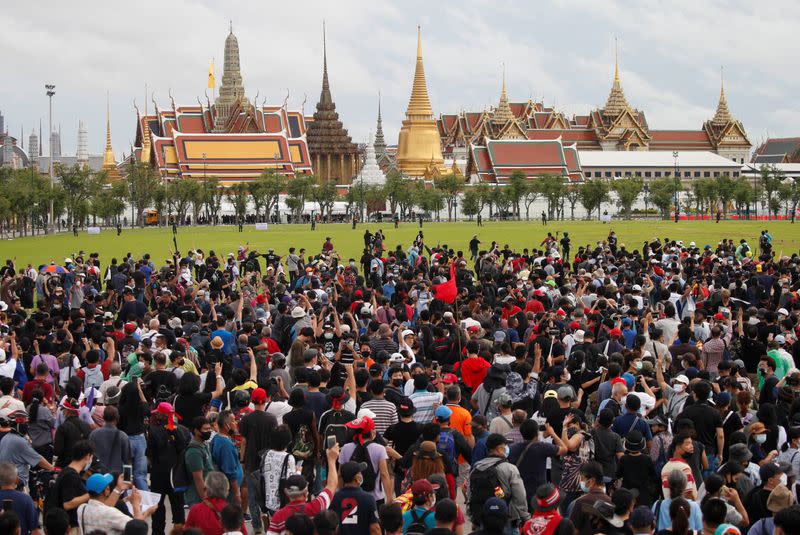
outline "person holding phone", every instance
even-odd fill
[[[115,506],[121,495],[126,490],[131,489],[131,484],[124,481],[121,474],[116,480],[116,485],[111,485],[115,481],[113,475],[95,473],[86,480],[86,487],[90,498],[88,502],[78,507],[77,513],[78,523],[82,533],[90,533],[95,530],[101,530],[108,535],[122,535],[125,531],[125,527],[132,518],[119,511]],[[141,508],[141,496],[136,488],[132,488],[129,500],[133,510],[133,519],[144,520],[150,517],[155,510],[155,505],[144,511]]]

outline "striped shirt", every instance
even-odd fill
[[[373,399],[363,403],[360,408],[371,410],[375,415],[374,420],[376,431],[382,436],[388,427],[398,422],[398,418],[397,407],[392,403],[384,399]]]
[[[439,392],[415,391],[409,398],[415,407],[416,411],[413,416],[414,421],[421,424],[426,424],[431,422],[434,416],[435,408],[442,403],[443,395]]]

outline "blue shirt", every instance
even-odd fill
[[[472,451],[471,464],[474,466],[476,462],[488,456],[488,451],[486,445],[486,440],[490,433],[487,432],[480,436],[475,435],[475,445]]]
[[[221,338],[224,344],[222,350],[226,355],[232,355],[236,349],[236,339],[232,333],[224,329],[219,329],[212,332],[211,339],[217,336]]]
[[[407,533],[409,528],[412,524],[416,523],[412,515],[412,511],[415,511],[417,519],[422,521],[426,525],[428,529],[432,529],[436,527],[435,516],[434,510],[429,510],[422,507],[415,507],[403,513],[403,533]],[[424,520],[422,519],[424,514]]]
[[[635,413],[627,412],[626,413],[616,418],[612,426],[612,430],[624,438],[631,430],[635,429],[640,431],[644,437],[646,441],[652,440],[652,433],[649,426],[644,418]],[[638,416],[638,420],[634,426],[634,421]]]
[[[227,437],[217,433],[211,441],[210,448],[212,459],[219,470],[224,473],[231,482],[235,481],[241,486],[243,475],[243,471],[239,458],[238,451],[232,441]]]
[[[21,535],[28,535],[32,529],[40,529],[39,515],[30,496],[21,492],[14,490],[0,490],[0,505],[4,499],[13,501],[12,508],[20,520]]]
[[[672,521],[669,515],[669,508],[672,500],[669,498],[660,500],[653,504],[652,509],[654,515],[660,506],[656,520],[656,531],[667,529],[671,529],[672,525]],[[690,506],[689,529],[701,531],[703,530],[702,514],[701,509],[697,502],[691,500],[687,500]]]
[[[623,329],[622,332],[625,342],[625,348],[632,349],[634,344],[635,338],[637,334],[635,327],[630,329]]]

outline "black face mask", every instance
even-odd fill
[[[683,451],[682,456],[685,459],[690,459],[693,454],[694,453],[684,452]]]
[[[403,379],[393,379],[392,381],[392,385],[396,387],[400,387],[402,386],[404,382]]]
[[[200,435],[202,440],[204,441],[208,441],[211,437],[212,433],[211,431],[206,431],[208,432],[202,432]]]

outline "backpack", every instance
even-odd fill
[[[325,426],[322,430],[323,445],[326,444],[327,437],[335,435],[338,446],[342,447],[351,440],[350,431],[344,424],[355,419],[355,416],[350,412],[343,409],[332,410],[323,415]]]
[[[192,485],[193,479],[186,466],[186,453],[192,448],[201,448],[202,446],[190,442],[183,450],[178,453],[179,460],[171,470],[170,475],[170,482],[175,492],[185,492]]]
[[[314,452],[314,448],[312,434],[307,425],[303,424],[299,428],[290,448],[292,454],[298,462],[301,462],[312,458]]]
[[[495,497],[506,499],[502,494],[498,497],[498,490],[500,486],[496,468],[501,464],[508,461],[499,458],[496,462],[483,469],[473,468],[469,477],[469,494],[468,511],[474,521],[480,518],[483,508],[484,503],[489,499]]]
[[[95,388],[99,389],[102,384],[104,380],[101,368],[99,365],[92,368],[86,367],[82,368],[84,375],[84,381],[83,383],[84,391],[86,391],[90,388]]]
[[[663,440],[659,440],[660,445],[659,450],[658,456],[654,464],[655,470],[657,475],[661,478],[661,472],[663,468],[668,461],[667,450]]]
[[[455,442],[452,430],[444,430],[440,432],[436,446],[437,450],[444,458],[446,464],[453,464],[456,458]]]
[[[429,528],[425,522],[426,518],[433,512],[430,508],[417,516],[417,509],[413,507],[410,511],[412,522],[407,529],[406,535],[421,535],[428,531]]]
[[[259,459],[258,468],[250,473],[252,479],[257,481],[257,487],[251,491],[256,493],[257,501],[260,511],[265,512],[266,496],[266,481],[264,475],[263,468],[266,462],[266,456],[269,450],[266,449],[259,452]],[[285,493],[283,492],[287,475],[288,463],[290,455],[286,454],[282,463],[279,482],[277,491],[280,508],[284,507],[288,501]]]
[[[357,462],[365,462],[368,468],[362,472],[363,480],[362,489],[369,492],[375,490],[378,478],[367,448],[372,442],[368,441],[363,444],[355,443],[355,448],[351,456],[350,461]]]

